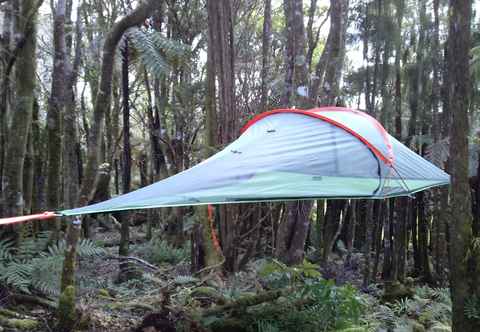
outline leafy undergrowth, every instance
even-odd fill
[[[382,303],[380,299],[382,292],[376,285],[372,285],[369,290],[372,295],[363,295],[368,309],[365,313],[362,318],[363,323],[367,326],[368,331],[393,331],[398,332],[419,331],[446,332],[451,330],[451,302],[449,290],[444,288],[430,288],[426,286],[416,287],[412,298],[404,298],[391,303]]]
[[[158,239],[131,245],[131,254],[152,265],[132,261],[130,267],[135,271],[134,278],[122,283],[118,282],[119,269],[115,246],[110,245],[114,232],[100,233],[98,241],[83,241],[79,248],[79,269],[77,281],[79,296],[78,307],[82,314],[77,329],[87,331],[131,331],[148,332],[171,331],[234,331],[257,332],[294,331],[339,331],[348,332],[371,331],[420,331],[443,332],[450,331],[451,305],[448,290],[416,287],[413,296],[390,303],[381,303],[383,291],[379,285],[373,285],[364,293],[343,278],[340,282],[326,279],[331,272],[307,261],[298,266],[289,267],[276,260],[262,259],[250,263],[244,271],[225,276],[214,274],[203,276],[191,275],[189,267],[189,247],[175,248]],[[58,290],[64,244],[48,245],[48,233],[24,241],[21,248],[15,249],[9,241],[0,242],[0,304],[0,331],[48,331],[54,328],[54,311],[33,303],[20,303],[13,301],[13,294],[26,294],[35,298],[49,299],[50,305],[58,300]],[[9,313],[15,317],[8,317],[10,324],[13,319],[35,322],[27,328],[11,326],[1,320]],[[132,238],[145,238],[140,229],[133,229]],[[471,305],[470,315],[477,315],[477,306]],[[14,314],[4,309],[15,309]]]

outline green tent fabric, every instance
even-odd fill
[[[409,149],[387,133],[375,119],[360,111],[336,107],[325,107],[308,110],[279,109],[257,115],[243,129],[239,138],[215,155],[185,171],[141,189],[93,205],[57,212],[66,216],[136,209],[211,204],[217,204],[326,198],[370,198],[379,199],[412,194],[428,188],[448,184],[450,180],[449,175]]]

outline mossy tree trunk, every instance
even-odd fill
[[[0,89],[0,179],[3,179],[5,161],[8,136],[7,134],[8,130],[7,115],[11,107],[11,104],[9,98],[11,91],[10,72],[7,63],[11,56],[11,43],[13,31],[14,13],[14,7],[12,2],[6,2],[3,6],[3,14],[2,31],[0,43],[0,56],[3,60],[1,63],[0,72],[2,76]],[[3,181],[0,181],[0,196],[3,192]]]
[[[24,207],[23,186],[23,177],[24,161],[26,153],[28,137],[31,126],[33,107],[35,96],[36,74],[36,31],[38,2],[33,0],[23,0],[20,4],[19,14],[16,20],[16,30],[23,42],[18,50],[15,63],[15,83],[16,89],[15,112],[13,112],[9,132],[15,131],[15,139],[10,139],[7,144],[3,185],[4,202],[3,215],[8,216],[22,215]]]
[[[67,78],[65,96],[65,110],[63,118],[63,175],[64,182],[63,199],[63,203],[66,208],[72,208],[77,204],[80,181],[79,157],[77,152],[79,148],[77,121],[76,107],[74,90],[77,81],[81,58],[81,50],[82,46],[81,41],[81,21],[78,16],[75,26],[75,42],[72,62],[68,61],[66,67],[66,74]],[[71,24],[71,3],[66,15],[66,20]],[[68,36],[67,43],[68,50],[73,48],[73,41]]]
[[[466,318],[465,311],[467,300],[480,296],[479,291],[478,249],[473,245],[470,189],[468,171],[469,154],[468,149],[468,135],[469,131],[468,112],[470,97],[470,91],[469,54],[471,47],[471,30],[472,2],[468,0],[451,0],[449,12],[448,65],[448,90],[452,92],[449,98],[448,108],[452,117],[452,122],[450,144],[450,162],[452,179],[451,193],[450,242],[450,281],[453,307],[452,324],[452,331],[459,332],[480,331],[480,320]]]
[[[213,154],[218,143],[218,121],[216,97],[216,64],[219,64],[217,51],[215,49],[218,45],[217,37],[219,21],[219,4],[214,1],[207,0],[208,22],[207,73],[206,84],[207,82],[207,92],[205,100],[205,109],[206,115],[205,124],[206,130],[204,155],[207,157]],[[214,241],[216,237],[216,232],[213,213],[209,214],[207,206],[200,206],[196,208],[196,214],[198,218],[194,233],[192,244],[192,270],[195,271],[210,267],[219,267],[224,259],[221,249]]]
[[[66,60],[65,27],[65,18],[66,4],[65,0],[58,0],[55,8],[53,28],[54,53],[51,92],[48,103],[47,120],[46,126],[47,132],[47,145],[48,149],[47,174],[47,209],[53,212],[59,208],[59,202],[61,187],[61,158],[62,135],[61,120],[63,113],[65,102],[66,72],[65,70]],[[57,240],[60,230],[60,220],[56,220],[51,224],[54,231],[54,236]]]
[[[77,244],[81,231],[81,224],[80,219],[77,219],[68,226],[67,233],[65,256],[62,271],[60,295],[57,312],[57,321],[56,332],[72,332],[77,322],[76,299],[75,279],[77,248]]]

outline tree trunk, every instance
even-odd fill
[[[416,203],[418,211],[418,242],[419,260],[420,274],[424,281],[428,283],[432,283],[432,278],[429,259],[429,247],[428,243],[429,233],[429,225],[425,194],[424,192],[417,193],[417,198]]]
[[[307,72],[305,48],[305,43],[303,15],[303,0],[284,0],[285,26],[285,32],[287,39],[286,43],[285,84],[285,90],[282,99],[282,104],[286,106],[297,106],[303,108],[307,108],[311,105],[307,93]],[[287,217],[280,225],[277,232],[277,239],[276,256],[280,259],[290,264],[299,264],[303,259],[303,253],[310,223],[309,218],[311,208],[313,205],[311,201],[300,201],[286,204],[286,213]]]
[[[349,209],[350,215],[348,226],[346,230],[346,241],[345,241],[347,252],[347,258],[346,262],[348,266],[350,263],[351,256],[353,252],[354,246],[354,242],[356,237],[357,217],[357,200],[351,200],[349,205]]]
[[[65,95],[65,109],[63,121],[63,133],[64,137],[63,148],[63,156],[64,194],[63,199],[65,208],[72,208],[78,203],[78,193],[80,182],[79,157],[77,151],[79,147],[76,109],[74,88],[77,82],[77,78],[81,59],[81,22],[78,17],[75,27],[75,49],[72,64],[68,65],[67,76],[68,77]]]
[[[390,84],[389,85],[390,75],[390,66],[389,62],[391,49],[391,39],[389,35],[386,35],[383,39],[383,48],[382,65],[381,84],[380,91],[382,99],[382,106],[380,114],[380,122],[388,132],[390,128],[391,118],[391,91],[389,90]],[[384,0],[382,4],[379,0],[379,13],[382,18],[378,27],[379,31],[387,31],[387,23],[390,22],[390,18],[391,8],[389,0]]]
[[[24,210],[27,214],[31,213],[33,195],[34,177],[34,159],[33,136],[32,132],[33,124],[33,115],[32,118],[32,128],[30,128],[28,136],[26,153],[24,161],[23,186],[22,190],[24,199]],[[34,103],[34,108],[39,105],[35,102]],[[38,113],[38,109],[36,110],[33,111]]]
[[[305,44],[305,32],[303,18],[303,0],[284,0],[285,26],[286,39],[285,91],[282,100],[282,104],[301,107],[307,107],[311,104],[308,100],[306,83],[307,77],[306,55]]]
[[[345,200],[331,200],[327,202],[327,211],[325,217],[325,223],[323,235],[323,244],[322,261],[324,264],[328,262],[328,259],[333,249],[336,240],[336,236],[342,224],[340,219],[341,215],[345,213],[343,210],[346,203]]]
[[[267,111],[268,95],[268,77],[270,62],[271,35],[271,0],[265,0],[264,13],[263,31],[262,38],[262,64],[261,81],[262,79],[261,88],[261,111],[263,112]]]
[[[329,47],[329,62],[325,74],[325,78],[323,84],[323,88],[325,95],[323,102],[323,104],[330,105],[335,105],[338,97],[340,96],[340,84],[345,55],[345,42],[347,26],[349,0],[331,0],[331,28],[334,33],[331,40],[331,44]]]
[[[13,112],[9,132],[15,132],[15,139],[10,139],[8,142],[5,161],[5,169],[3,182],[4,198],[4,203],[3,216],[13,216],[23,214],[24,200],[22,193],[23,187],[23,174],[24,160],[26,152],[28,136],[31,126],[33,105],[35,97],[36,74],[36,21],[37,1],[29,0],[25,0],[21,2],[19,15],[17,21],[16,28],[17,32],[24,40],[22,47],[18,50],[15,69],[16,102],[15,107],[15,112]]]
[[[286,210],[287,216],[285,221],[281,223],[278,231],[279,235],[277,237],[278,244],[276,256],[279,259],[290,265],[300,264],[303,261],[304,255],[305,242],[307,238],[310,222],[309,216],[313,203],[312,201],[295,201],[297,202],[288,203]]]
[[[366,288],[370,285],[371,279],[371,248],[373,240],[373,202],[370,200],[366,202],[365,223],[365,241],[363,249],[365,260],[364,270],[363,277],[363,287]]]
[[[3,12],[2,33],[0,43],[0,56],[3,60],[3,64],[1,72],[2,76],[0,88],[1,89],[0,94],[0,195],[3,195],[3,178],[7,145],[8,131],[7,115],[11,107],[9,97],[11,93],[10,73],[8,72],[7,61],[10,57],[12,42],[11,44],[13,30],[14,14],[14,7],[12,2],[3,3]]]
[[[65,256],[62,273],[60,294],[57,312],[58,323],[55,329],[56,332],[68,332],[72,331],[77,323],[77,314],[75,298],[76,296],[75,283],[76,261],[76,250],[77,244],[81,231],[81,220],[78,218],[68,226],[66,243]]]
[[[54,26],[53,30],[54,48],[54,54],[51,93],[48,105],[47,118],[47,143],[48,151],[47,174],[47,208],[51,211],[56,211],[59,207],[60,190],[61,156],[62,136],[61,119],[63,113],[65,102],[66,72],[65,73],[66,55],[65,32],[65,15],[66,5],[65,0],[58,0],[54,15]],[[57,238],[60,231],[60,221],[56,220],[52,225],[55,233],[54,237]]]
[[[452,93],[449,97],[449,107],[452,117],[452,123],[450,145],[450,157],[449,162],[451,166],[452,184],[451,188],[450,247],[450,279],[452,299],[452,331],[457,332],[479,331],[480,327],[479,320],[467,318],[465,314],[465,306],[467,299],[478,296],[479,275],[478,266],[478,250],[472,244],[472,221],[470,195],[470,188],[468,178],[468,135],[469,131],[468,114],[468,109],[470,94],[469,53],[471,46],[471,27],[472,5],[471,1],[465,0],[451,0],[449,14],[449,36],[448,75]]]
[[[129,44],[127,39],[125,37],[124,46],[122,50],[122,91],[123,127],[123,136],[122,175],[122,193],[125,194],[131,191],[131,157],[130,134],[130,116],[129,93]],[[119,256],[128,256],[129,252],[129,246],[130,236],[129,225],[130,221],[128,212],[125,211],[120,213],[121,217],[120,243],[119,248]],[[120,271],[119,280],[125,281],[129,279],[130,275],[129,270],[131,270],[130,264],[126,261],[120,262]]]
[[[219,3],[209,0],[207,1],[208,19],[207,79],[207,94],[205,100],[206,123],[205,154],[206,157],[210,156],[216,148],[218,141],[218,124],[216,102],[216,64],[219,65],[221,57],[216,49],[218,42],[220,12]],[[216,231],[213,213],[209,213],[209,207],[213,212],[213,207],[200,206],[196,208],[196,214],[198,218],[193,234],[192,243],[192,270],[196,272],[204,268],[218,269],[224,260],[223,254],[217,241]]]
[[[396,138],[400,140],[402,136],[402,71],[401,67],[402,51],[402,31],[404,11],[404,0],[398,0],[394,2],[396,9],[396,29],[395,52],[395,118],[395,134]]]

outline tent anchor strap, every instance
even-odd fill
[[[62,215],[55,212],[43,212],[43,213],[24,216],[5,218],[0,218],[0,226],[7,225],[11,225],[25,222],[35,220],[47,220],[62,216]]]

